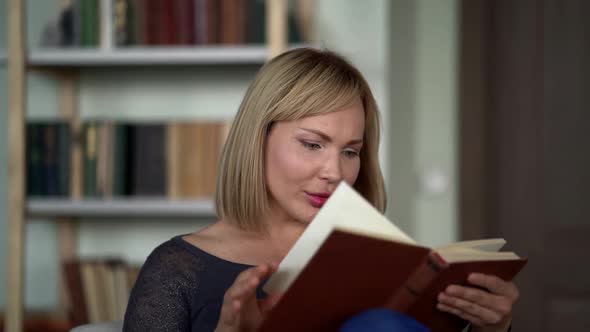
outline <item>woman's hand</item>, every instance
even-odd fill
[[[240,273],[232,285],[225,293],[218,324],[214,332],[233,332],[254,331],[260,325],[265,314],[280,300],[280,295],[276,294],[272,294],[263,300],[257,300],[256,295],[256,290],[262,279],[269,277],[277,268],[277,264],[264,264],[251,268]]]
[[[449,285],[445,290],[439,294],[437,308],[442,311],[448,312],[456,315],[470,322],[473,326],[472,331],[507,331],[510,325],[511,319],[512,308],[519,296],[518,290],[514,283],[505,281],[495,276],[476,273],[471,273],[468,278],[469,283],[487,289],[487,291],[471,287],[467,287],[455,285]]]

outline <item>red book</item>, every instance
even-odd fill
[[[178,0],[174,2],[176,12],[177,22],[173,22],[176,26],[178,34],[177,40],[179,45],[195,45],[195,0]]]
[[[427,248],[416,244],[413,240],[385,218],[358,194],[346,184],[341,184],[317,215],[280,265],[279,269],[265,284],[265,292],[286,291],[282,298],[269,314],[260,328],[259,332],[282,331],[320,331],[325,332],[336,331],[349,318],[367,309],[379,307],[387,307],[412,316],[433,331],[461,331],[468,323],[458,317],[436,310],[437,296],[448,284],[467,284],[467,276],[474,271],[498,276],[505,280],[510,280],[526,265],[526,260],[508,252],[497,252],[506,241],[495,239],[461,242],[436,249]]]
[[[144,26],[144,34],[143,38],[147,45],[151,45],[151,46],[163,44],[164,39],[163,30],[161,26],[162,17],[163,9],[163,2],[159,0],[144,0],[144,5],[142,9]]]
[[[160,25],[159,27],[162,31],[163,41],[162,39],[162,44],[167,45],[175,45],[179,44],[180,38],[179,27],[179,19],[178,15],[179,13],[175,7],[179,4],[178,0],[174,1],[162,1],[162,12],[158,14],[160,14]]]
[[[221,0],[221,40],[222,44],[231,45],[245,44],[245,0]]]
[[[89,315],[87,311],[87,301],[84,295],[84,287],[82,278],[81,265],[78,260],[70,260],[62,263],[62,270],[65,281],[69,303],[69,317],[74,325],[81,325],[89,323]]]

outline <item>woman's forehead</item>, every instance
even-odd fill
[[[290,130],[297,130],[314,134],[323,134],[329,136],[359,136],[361,139],[365,126],[364,111],[361,104],[355,104],[337,111],[312,115],[303,117],[296,120],[288,121],[281,121],[277,122],[278,127]]]

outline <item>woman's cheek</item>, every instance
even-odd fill
[[[344,179],[348,184],[352,186],[355,183],[357,178],[360,171],[360,160],[359,158],[355,158],[352,160],[350,160],[344,164]]]

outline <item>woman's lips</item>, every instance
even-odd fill
[[[306,196],[308,200],[309,203],[313,206],[317,208],[321,208],[326,202],[329,198],[331,194],[321,193],[307,193],[306,191]]]

